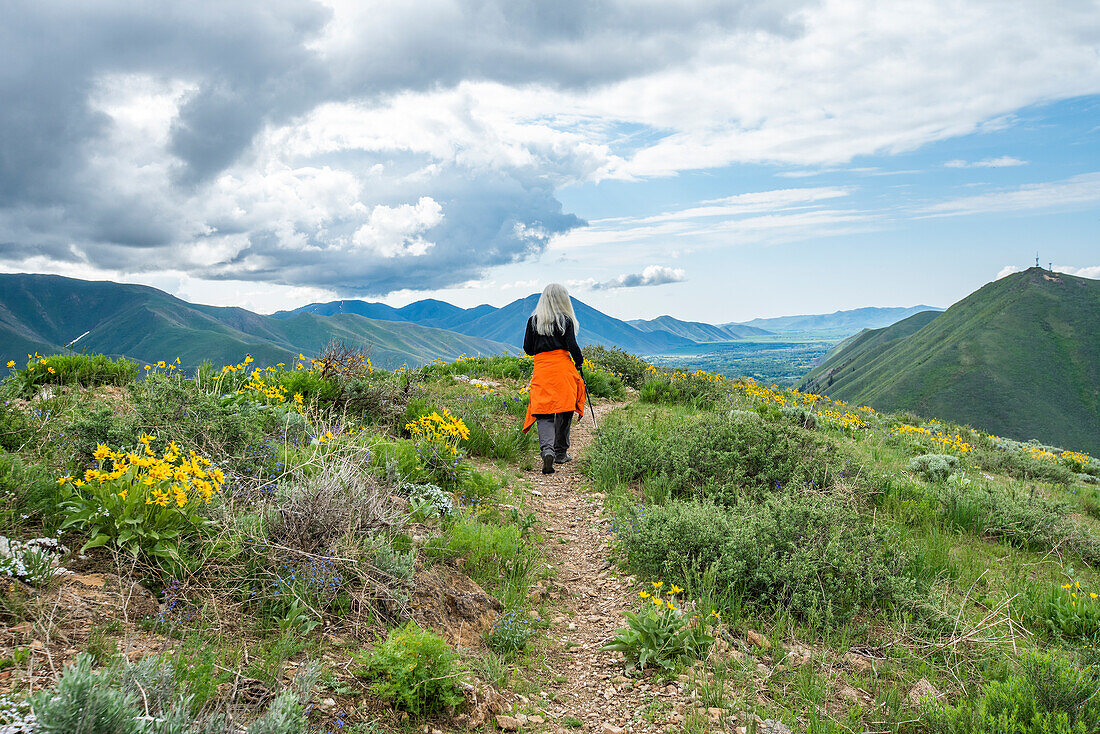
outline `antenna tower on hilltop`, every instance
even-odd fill
[[[1036,267],[1040,267],[1039,256],[1038,250],[1036,254],[1035,265]]]

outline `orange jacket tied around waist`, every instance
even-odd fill
[[[529,402],[523,431],[526,433],[535,422],[535,416],[573,411],[583,416],[586,397],[585,386],[569,352],[563,349],[534,354],[534,367],[530,388]]]

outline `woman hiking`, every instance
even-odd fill
[[[528,408],[523,431],[527,432],[536,422],[544,474],[554,473],[554,463],[560,464],[573,460],[568,453],[570,428],[574,411],[583,418],[586,393],[581,371],[583,359],[576,337],[578,326],[569,295],[564,286],[553,283],[546,286],[531,317],[527,321],[524,343],[524,353],[534,356],[534,368],[531,382]]]

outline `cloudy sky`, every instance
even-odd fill
[[[509,303],[556,279],[597,308],[622,317],[676,316],[717,322],[873,305],[948,305],[991,279],[1040,259],[1066,271],[1100,278],[1100,0],[987,0],[769,0],[634,0],[253,1],[6,0],[0,8],[0,271],[53,273],[151,284],[193,301],[270,310],[354,296],[399,305],[431,295],[462,305]]]

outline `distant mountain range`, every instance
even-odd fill
[[[883,329],[866,331],[841,343],[801,382],[800,389],[885,410],[907,410],[969,424],[997,434],[1025,439],[1035,438],[1064,447],[1100,454],[1100,338],[1096,337],[1100,319],[1100,281],[1049,272],[1037,267],[993,281],[938,315],[917,314]]]
[[[382,304],[353,300],[311,304],[292,311],[283,311],[273,314],[273,318],[289,318],[305,313],[321,315],[353,314],[436,327],[505,343],[517,348],[522,346],[525,325],[539,298],[537,293],[498,308],[486,305],[465,309],[437,300],[422,300],[401,308],[395,308]],[[577,337],[580,345],[599,344],[616,346],[637,354],[653,354],[696,343],[691,339],[662,330],[640,329],[626,322],[607,315],[574,298],[573,305],[581,327]]]
[[[260,363],[288,362],[300,353],[315,354],[332,339],[368,347],[377,366],[417,365],[462,354],[495,354],[521,348],[525,324],[539,297],[537,293],[500,307],[485,305],[463,308],[431,298],[399,308],[360,300],[345,300],[314,304],[265,316],[240,308],[195,305],[148,286],[78,280],[54,275],[16,274],[0,276],[0,359],[21,361],[29,352],[57,352],[78,338],[74,349],[129,357],[145,362],[179,357],[185,366],[194,367],[206,358],[221,363],[235,362],[248,352]],[[626,322],[572,299],[580,324],[579,343],[615,346],[640,355],[684,353],[697,345],[776,338],[772,332],[750,324],[717,325],[679,320],[670,316]],[[887,318],[882,313],[891,309],[861,309],[863,320],[843,317],[844,311],[825,317],[790,317],[805,320],[819,318],[829,328]]]
[[[839,311],[830,314],[812,315],[802,315],[768,318],[759,318],[744,322],[724,325],[728,327],[747,326],[766,330],[776,334],[809,333],[833,335],[840,338],[857,333],[864,329],[874,329],[886,327],[920,312],[943,310],[929,306],[921,305],[906,308],[891,308],[869,307]]]
[[[774,333],[757,327],[737,324],[731,324],[720,326],[699,322],[685,322],[666,315],[650,320],[634,320],[627,322],[640,330],[651,332],[664,331],[698,343],[733,341],[760,336],[770,336]]]
[[[503,343],[416,324],[377,320],[344,313],[327,317],[304,313],[287,318],[272,318],[240,308],[203,306],[189,303],[151,287],[107,282],[92,282],[51,275],[0,275],[0,360],[24,363],[28,352],[55,353],[75,339],[74,350],[128,357],[148,363],[179,358],[185,367],[195,368],[206,358],[218,364],[236,363],[248,352],[262,365],[293,361],[299,353],[316,354],[332,339],[369,347],[373,363],[381,367],[396,367],[405,362],[420,364],[436,359],[451,359],[461,354],[498,354],[510,348]]]

